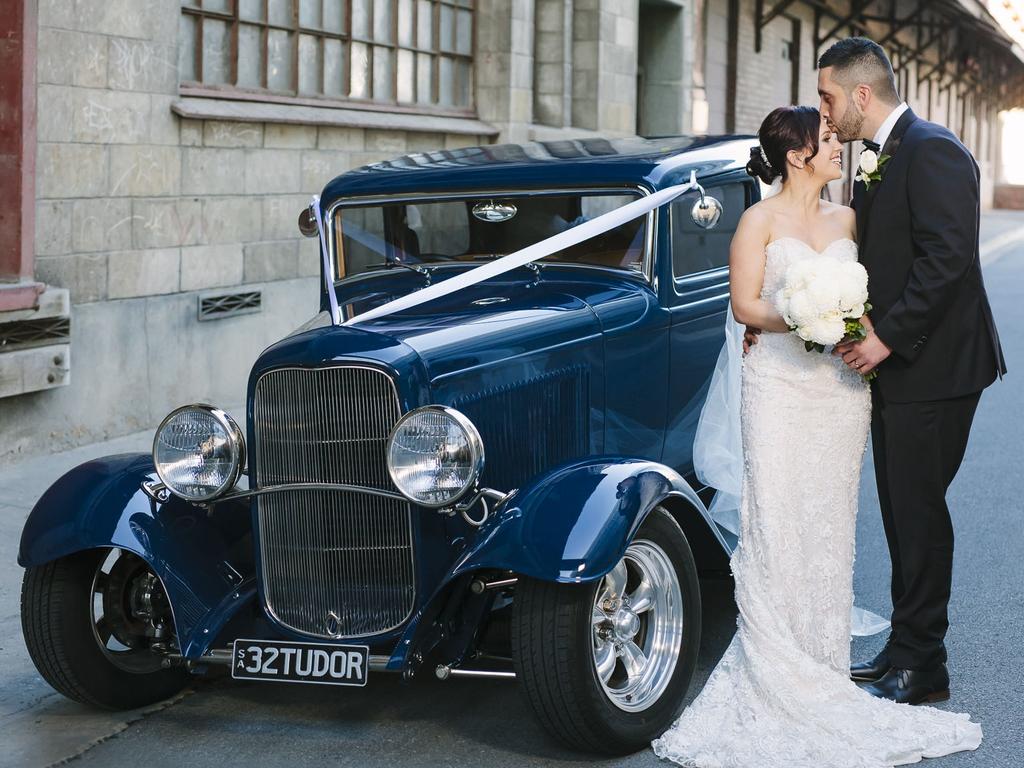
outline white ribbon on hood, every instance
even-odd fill
[[[379,318],[456,292],[571,247],[635,219],[691,190],[699,189],[695,172],[691,171],[689,182],[671,186],[629,203],[609,212],[493,261],[378,306],[342,323],[348,325]],[[326,235],[318,201],[315,197],[313,205],[321,240],[325,274],[333,319],[338,317],[338,309],[326,246]]]

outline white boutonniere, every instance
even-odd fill
[[[859,160],[859,169],[860,173],[855,177],[855,180],[864,182],[866,191],[870,188],[871,183],[881,181],[885,166],[890,159],[890,155],[878,155],[873,150],[865,149],[861,154]]]

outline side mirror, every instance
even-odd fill
[[[315,237],[319,235],[316,219],[313,212],[312,207],[307,207],[301,211],[298,217],[298,228],[301,234],[306,237]]]
[[[691,210],[691,217],[694,224],[703,229],[710,229],[715,227],[719,221],[724,209],[722,205],[716,198],[704,195],[701,190],[701,197],[694,204]]]

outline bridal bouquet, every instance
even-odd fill
[[[870,308],[867,288],[868,276],[861,263],[820,256],[814,259],[805,259],[795,262],[787,269],[782,289],[775,294],[774,303],[787,325],[803,340],[808,351],[824,352],[826,347],[837,344],[842,340],[862,340],[868,334],[860,319]],[[876,374],[872,372],[864,378],[871,378]]]

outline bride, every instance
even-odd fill
[[[813,107],[783,107],[770,113],[759,130],[760,147],[753,149],[747,171],[769,184],[781,177],[781,192],[753,206],[743,215],[732,242],[730,260],[732,308],[736,321],[765,331],[742,362],[740,408],[743,455],[739,515],[739,544],[731,560],[739,612],[736,635],[699,696],[653,747],[657,755],[691,768],[882,768],[978,747],[982,729],[965,715],[873,698],[849,679],[853,565],[860,468],[868,434],[871,404],[868,385],[836,356],[806,352],[803,341],[791,333],[769,299],[780,289],[787,266],[798,260],[819,258],[858,259],[853,209],[821,200],[822,187],[841,176],[841,143]]]

